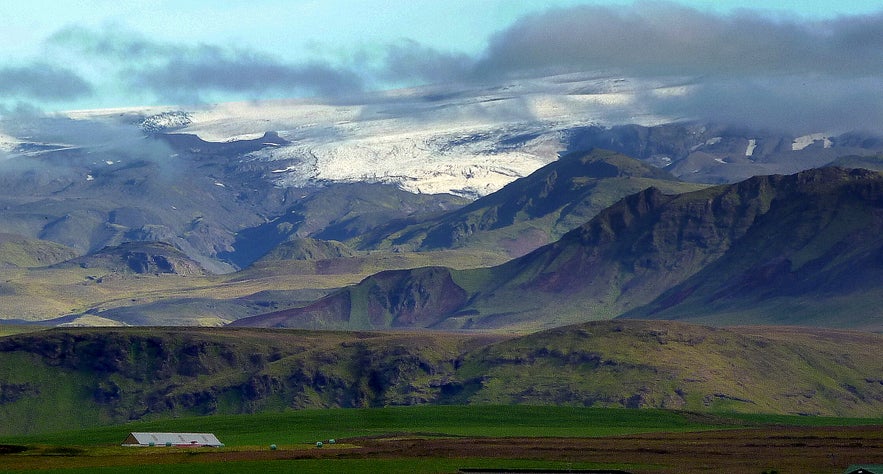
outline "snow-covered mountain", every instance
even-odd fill
[[[289,143],[265,147],[237,159],[263,163],[268,168],[265,178],[271,185],[288,188],[318,183],[353,182],[388,183],[414,193],[451,193],[474,198],[486,195],[558,158],[560,152],[596,147],[609,148],[667,168],[675,175],[691,181],[734,182],[757,174],[790,173],[825,164],[839,156],[879,149],[877,141],[841,139],[815,129],[795,135],[696,122],[650,113],[650,104],[660,98],[671,100],[689,94],[693,87],[687,79],[641,80],[583,73],[519,80],[500,86],[475,85],[457,89],[440,85],[370,94],[337,104],[312,100],[284,100],[219,104],[196,108],[156,107],[127,111],[82,111],[69,114],[71,118],[120,122],[120,118],[148,133],[191,134],[210,142],[255,140],[272,131]],[[663,125],[662,133],[641,131]],[[675,128],[665,128],[665,124],[683,123]]]
[[[473,85],[468,87],[434,86],[370,94],[333,104],[316,100],[283,100],[190,107],[177,106],[77,111],[53,115],[0,119],[0,232],[56,241],[85,253],[133,240],[170,242],[213,272],[233,271],[238,235],[298,211],[324,209],[322,217],[297,214],[300,238],[323,234],[323,226],[336,225],[354,233],[386,220],[463,205],[467,201],[437,194],[448,193],[469,198],[485,196],[557,159],[560,154],[603,147],[666,169],[683,180],[711,183],[734,182],[756,175],[794,172],[831,163],[840,157],[883,153],[883,140],[864,134],[833,135],[813,129],[792,134],[684,120],[651,114],[647,105],[660,98],[671,100],[688,94],[693,86],[686,80],[657,81],[628,79],[607,75],[574,74],[512,81],[504,86]],[[355,226],[351,209],[363,207],[370,202],[384,211]],[[312,195],[322,189],[361,203],[358,207],[338,198],[333,206]],[[378,198],[392,186],[405,190],[391,201]],[[340,189],[353,183],[372,183],[357,193]]]
[[[517,177],[521,177],[556,159],[560,151],[567,148],[567,131],[579,127],[632,123],[648,126],[671,121],[670,117],[655,116],[643,111],[638,97],[643,94],[680,94],[685,89],[678,85],[583,74],[560,76],[514,82],[502,87],[483,87],[478,85],[466,90],[452,90],[442,85],[372,94],[342,105],[302,100],[231,103],[184,110],[179,107],[143,109],[137,125],[147,132],[194,134],[204,140],[214,142],[255,139],[272,130],[291,144],[254,151],[247,159],[275,163],[268,179],[280,187],[300,186],[310,182],[388,182],[415,193],[451,193],[476,197],[492,193]],[[73,119],[118,120],[119,112],[80,111],[69,114]]]

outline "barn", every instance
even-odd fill
[[[883,474],[883,465],[875,464],[871,465],[869,464],[867,465],[854,465],[849,467],[843,474]]]
[[[224,446],[213,433],[168,433],[146,432],[131,432],[122,443],[122,446],[158,446],[219,447]]]

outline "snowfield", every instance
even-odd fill
[[[415,193],[452,193],[472,197],[486,195],[556,159],[567,146],[565,130],[588,125],[605,125],[624,122],[651,125],[667,122],[670,118],[653,116],[642,110],[637,97],[651,89],[665,95],[683,93],[683,87],[672,88],[656,82],[643,83],[619,78],[570,75],[516,82],[503,87],[451,91],[438,86],[377,93],[352,104],[330,104],[305,100],[227,103],[186,112],[186,120],[172,121],[175,115],[166,114],[162,118],[173,123],[175,133],[194,134],[207,141],[220,142],[258,138],[268,131],[274,131],[292,143],[286,146],[267,148],[250,155],[248,159],[277,162],[268,178],[277,186],[298,186],[313,182],[349,182],[364,181],[390,183]]]
[[[555,158],[554,154],[547,160],[548,153],[542,143],[550,138],[541,139],[535,144],[529,144],[527,150],[499,151],[491,140],[478,140],[457,144],[457,139],[461,134],[450,134],[443,136],[430,132],[423,132],[343,141],[338,143],[296,143],[285,147],[265,149],[253,154],[254,158],[295,163],[286,167],[274,181],[279,186],[297,186],[312,181],[327,181],[338,182],[361,181],[392,183],[414,193],[451,193],[474,196],[481,196],[495,191],[514,179],[528,174]]]

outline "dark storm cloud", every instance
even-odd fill
[[[725,15],[706,13],[670,3],[637,3],[630,7],[585,6],[554,10],[523,18],[493,37],[472,73],[481,80],[580,71],[603,71],[636,78],[678,77],[693,84],[682,95],[645,94],[639,101],[649,112],[686,119],[708,120],[797,131],[883,130],[883,15],[883,11],[872,15],[843,17],[822,21],[775,17],[747,10]]]
[[[864,17],[844,17],[827,21],[803,21],[767,17],[755,12],[743,11],[724,16],[707,13],[669,3],[638,3],[630,7],[611,7],[589,6],[552,10],[540,15],[525,17],[493,37],[478,67],[478,72],[485,75],[538,72],[586,70],[609,70],[632,76],[689,75],[718,75],[730,77],[777,74],[816,73],[840,76],[883,73],[883,13]]]
[[[67,69],[48,64],[37,63],[18,67],[0,67],[0,96],[52,101],[75,99],[88,96],[92,93],[92,86],[77,74]]]
[[[372,51],[355,51],[345,65],[336,65],[320,60],[292,63],[255,51],[204,44],[195,46],[155,41],[134,32],[112,27],[100,31],[77,27],[70,27],[55,33],[47,42],[50,46],[100,62],[118,74],[119,82],[134,92],[150,92],[162,100],[181,102],[199,102],[214,92],[239,94],[258,98],[267,93],[289,94],[293,96],[316,95],[327,99],[352,97],[369,88],[462,80],[471,74],[475,59],[463,54],[441,52],[407,39],[396,41]]]

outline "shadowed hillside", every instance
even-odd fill
[[[788,295],[810,302],[843,297],[866,302],[879,289],[881,261],[873,256],[882,251],[879,237],[883,224],[879,217],[883,203],[883,175],[872,171],[826,168],[785,176],[754,177],[743,182],[670,197],[652,189],[630,196],[550,246],[496,268],[494,292],[478,295],[474,306],[491,311],[496,301],[512,301],[529,294],[534,301],[551,303],[545,315],[539,308],[527,310],[541,323],[563,317],[592,319],[616,316],[626,311],[642,307],[689,278],[708,286],[716,294],[729,295],[731,308],[753,308],[779,296]],[[880,314],[866,306],[865,311],[840,314],[825,326],[866,327],[868,318]],[[776,270],[770,270],[770,281],[762,281],[763,270],[785,260],[790,261],[781,286],[773,285]],[[782,324],[777,313],[767,311],[747,321],[754,323]],[[789,320],[790,325],[807,322],[813,308],[796,309]],[[758,276],[744,288],[754,286],[755,291],[730,291],[746,274]],[[854,268],[855,281],[867,281],[866,285],[852,287],[844,278],[846,268]],[[708,323],[716,323],[710,308],[704,308]],[[744,321],[731,317],[725,324],[740,324]],[[825,292],[818,285],[823,281],[829,282]]]
[[[226,259],[243,268],[262,258],[269,259],[287,259],[304,253],[292,253],[289,248],[303,238],[339,241],[346,240],[392,221],[407,219],[421,219],[465,205],[468,200],[450,195],[420,195],[410,193],[389,185],[361,183],[335,184],[309,192],[289,206],[281,215],[261,225],[244,229],[238,232],[230,250],[219,254],[220,258]],[[350,253],[340,245],[336,245],[341,255]],[[276,250],[279,245],[287,248]]]
[[[452,277],[452,270],[442,267],[426,267],[411,270],[387,271],[376,274],[362,281],[359,285],[346,288],[305,307],[293,309],[246,318],[233,322],[228,326],[277,327],[293,327],[313,329],[334,329],[339,328],[360,329],[431,327],[443,322],[447,315],[467,304],[467,292],[455,283]]]

